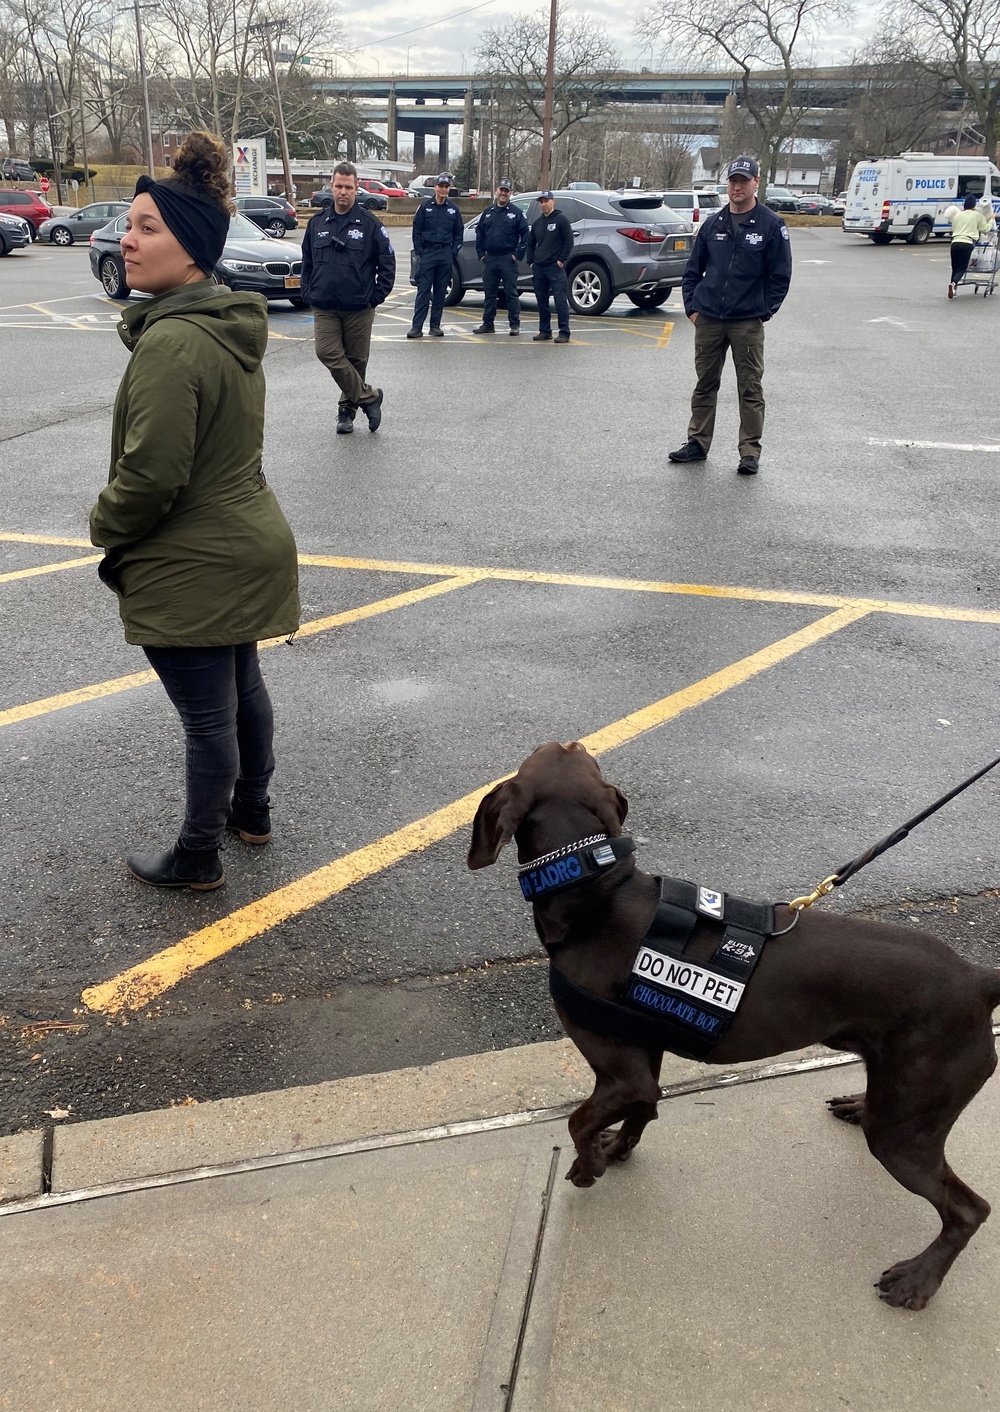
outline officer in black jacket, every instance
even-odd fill
[[[764,323],[778,312],[789,288],[792,265],[788,231],[783,221],[756,199],[760,170],[756,159],[745,155],[731,161],[728,173],[728,204],[701,224],[682,281],[685,311],[695,326],[696,387],[693,395],[687,443],[668,455],[672,462],[691,462],[706,459],[714,431],[717,397],[727,349],[732,350],[740,406],[739,474],[752,475],[758,472],[765,407],[762,386],[764,363]]]
[[[412,325],[406,337],[414,339],[423,337],[423,322],[430,304],[430,336],[443,337],[441,319],[449,281],[454,262],[463,244],[464,230],[460,212],[449,198],[451,177],[445,172],[436,179],[434,197],[421,205],[415,215],[412,230],[414,270],[417,280],[417,290]]]
[[[482,213],[476,228],[476,254],[483,264],[483,283],[485,298],[483,321],[473,332],[479,334],[494,333],[498,289],[501,281],[504,289],[510,337],[519,335],[520,305],[518,291],[518,263],[524,258],[529,227],[523,212],[511,203],[512,183],[505,179],[498,183],[494,204]]]
[[[395,280],[395,255],[384,225],[355,201],[359,184],[355,166],[344,161],[335,167],[332,177],[332,200],[307,224],[302,247],[302,297],[314,310],[315,355],[328,369],[341,390],[336,433],[352,433],[358,406],[364,410],[371,432],[380,425],[383,391],[365,383],[375,310],[390,294]]]
[[[537,298],[539,315],[539,330],[533,341],[551,341],[551,313],[549,303],[550,291],[555,303],[558,331],[555,343],[567,343],[570,337],[566,266],[573,247],[573,233],[568,218],[555,208],[555,197],[551,190],[544,190],[538,197],[541,214],[530,227],[527,244],[527,260],[532,269],[533,288]]]

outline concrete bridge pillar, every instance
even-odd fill
[[[463,125],[463,137],[462,150],[463,156],[469,156],[472,150],[473,142],[475,117],[474,100],[474,94],[471,85],[465,93],[464,102]]]
[[[387,139],[389,160],[394,162],[398,161],[397,112],[397,102],[394,88],[391,88],[388,99]]]
[[[414,165],[418,172],[424,164],[425,158],[425,134],[422,132],[415,132],[413,136],[413,151]]]
[[[443,172],[448,170],[449,150],[449,131],[446,124],[438,137],[438,148],[439,170]]]

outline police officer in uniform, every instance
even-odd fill
[[[462,246],[464,235],[462,219],[457,207],[449,199],[451,177],[446,172],[436,179],[434,197],[421,205],[415,215],[412,229],[413,249],[416,267],[417,289],[412,326],[405,336],[414,339],[423,337],[423,322],[430,304],[430,336],[442,337],[441,319],[449,281],[454,261]]]
[[[352,434],[359,405],[365,413],[371,432],[380,425],[383,391],[367,384],[366,375],[375,310],[390,294],[395,280],[395,255],[386,230],[378,218],[357,203],[358,178],[355,166],[344,161],[336,166],[331,180],[332,200],[309,221],[303,238],[302,296],[314,311],[315,354],[336,380],[341,392],[336,430],[337,434]]]
[[[518,293],[518,262],[524,258],[528,233],[528,223],[522,211],[511,203],[512,183],[505,179],[498,182],[495,203],[482,214],[476,228],[476,254],[483,264],[483,283],[485,298],[483,321],[472,333],[479,334],[494,333],[498,290],[501,281],[504,289],[510,337],[519,335],[520,305]]]
[[[752,476],[758,472],[765,407],[762,386],[764,363],[764,323],[777,313],[789,289],[792,265],[788,231],[783,221],[755,198],[759,183],[759,166],[754,157],[743,155],[730,162],[727,187],[729,203],[701,223],[682,281],[685,311],[695,326],[695,356],[697,383],[693,394],[687,443],[668,455],[674,463],[705,460],[713,437],[718,393],[727,349],[732,351],[740,407],[739,474]]]
[[[556,343],[567,343],[570,339],[566,265],[573,248],[573,232],[568,218],[555,208],[555,197],[551,190],[544,190],[539,196],[540,215],[530,227],[527,243],[527,260],[532,269],[533,288],[537,299],[539,315],[539,330],[533,341],[552,341],[551,314],[549,303],[550,291],[555,303],[558,328]]]

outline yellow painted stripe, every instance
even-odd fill
[[[140,1008],[203,966],[252,939],[445,838],[470,823],[483,796],[500,781],[496,779],[439,810],[329,864],[198,931],[111,980],[83,991],[82,1000],[92,1010],[107,1013]],[[610,750],[743,682],[864,616],[865,609],[853,607],[842,609],[696,683],[583,738],[583,744],[595,754]]]
[[[339,556],[301,554],[300,563],[357,570],[419,574],[456,575],[473,572],[495,580],[686,596],[701,596],[725,599],[833,608],[855,606],[869,613],[881,613],[1000,625],[1000,610],[981,610],[840,595],[742,587],[639,580],[505,568],[446,565],[404,561],[365,560]]]
[[[22,543],[48,545],[78,547],[89,549],[93,547],[90,540],[26,534],[11,532],[0,532],[0,541]]]
[[[665,348],[669,343],[674,326],[673,322],[667,321],[664,325],[663,331],[657,343],[657,348]]]
[[[147,685],[157,679],[154,672],[147,670],[81,688],[0,711],[0,728]],[[410,605],[476,582],[483,576],[474,571],[459,575],[330,616],[310,621],[300,626],[297,636],[306,637]],[[261,649],[285,643],[284,636],[260,642]]]
[[[73,559],[0,574],[0,583],[37,576],[99,562],[103,555],[98,554],[80,557]]]

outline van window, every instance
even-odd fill
[[[718,193],[709,193],[703,192],[698,195],[699,205],[703,208],[720,208],[722,203]]]
[[[969,195],[980,197],[985,193],[986,175],[978,174],[959,175],[957,196],[960,200]]]

